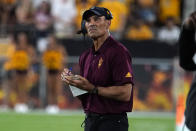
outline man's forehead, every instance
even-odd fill
[[[88,15],[87,20],[91,18],[95,18],[100,17],[101,18],[106,16],[101,16],[94,14],[93,14],[89,16]]]

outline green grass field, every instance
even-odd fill
[[[79,113],[63,113],[56,115],[49,115],[43,112],[44,113],[35,112],[24,114],[19,114],[12,112],[0,112],[0,131],[83,131],[83,128],[80,127],[81,123],[83,122],[84,116],[82,113],[78,114]],[[130,126],[129,131],[174,131],[175,129],[175,120],[174,116],[163,116],[165,115],[157,116],[159,115],[154,116],[150,115],[144,116],[142,118],[142,115],[136,116],[138,115],[132,115],[134,116],[129,115],[129,122]]]

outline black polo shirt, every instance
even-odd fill
[[[97,52],[94,50],[94,46],[86,51],[81,55],[79,60],[80,70],[80,75],[88,79],[89,81],[90,82],[96,86],[99,86],[107,88],[109,86],[121,86],[125,84],[130,83],[133,85],[133,77],[132,66],[131,57],[129,51],[120,43],[115,40],[110,36],[109,36],[102,45]],[[117,113],[128,112],[132,111],[133,103],[133,91],[132,89],[131,97],[130,101],[127,102],[119,101],[101,96],[100,95],[90,94],[89,93],[82,95],[79,97],[82,103],[85,112],[87,113],[91,112],[103,114],[108,113]]]

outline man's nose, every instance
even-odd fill
[[[95,21],[93,19],[89,21],[89,26],[95,25]]]

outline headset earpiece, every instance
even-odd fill
[[[82,20],[81,25],[81,29],[83,34],[86,34],[87,32],[85,25],[86,21],[84,20]]]
[[[81,30],[77,32],[77,34],[81,34],[81,33],[85,36],[86,33],[87,35],[87,29],[86,31],[85,22],[86,24],[85,20],[82,20],[81,23]]]

